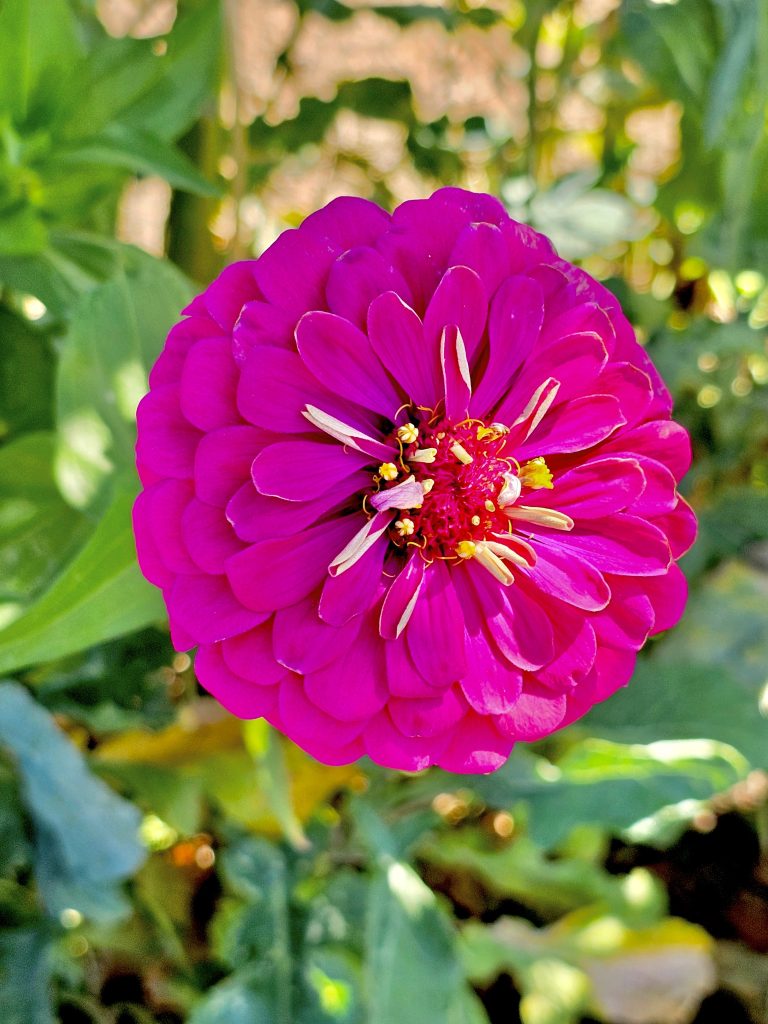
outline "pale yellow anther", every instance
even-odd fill
[[[511,518],[528,522],[555,530],[568,531],[572,530],[574,526],[574,520],[564,513],[553,509],[514,505],[504,509],[505,514]]]
[[[395,529],[401,537],[410,536],[415,532],[415,523],[409,518],[404,518],[399,520],[395,524]]]
[[[473,463],[473,458],[460,443],[456,442],[450,446],[451,453],[461,462],[466,465]]]
[[[436,462],[437,448],[425,448],[423,449],[418,449],[413,453],[408,456],[408,461],[428,464]]]
[[[380,465],[378,471],[379,476],[386,481],[391,481],[397,478],[398,474],[398,468],[394,463],[388,462]]]
[[[495,422],[487,426],[482,425],[477,428],[477,440],[490,439],[497,439],[509,433],[509,428],[501,423]]]
[[[520,482],[525,486],[536,489],[540,488],[553,489],[553,477],[543,457],[537,457],[525,463],[520,469],[518,475]]]
[[[514,575],[500,558],[485,544],[478,544],[474,554],[474,558],[503,585],[508,586],[514,583]]]
[[[476,542],[469,540],[465,540],[459,542],[456,548],[456,554],[461,558],[465,559],[473,557],[475,554],[477,547]]]
[[[409,422],[401,426],[397,430],[397,436],[399,440],[405,444],[410,444],[415,442],[418,438],[419,433],[417,428],[414,424]]]
[[[435,483],[433,479],[428,478],[421,481],[421,485],[424,495],[429,494],[433,488]]]
[[[496,511],[496,507],[493,501],[488,499],[484,502],[484,506],[486,510],[492,513]]]
[[[479,515],[475,515],[471,517],[471,522],[473,526],[479,526],[481,522],[481,518]]]

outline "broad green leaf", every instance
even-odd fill
[[[164,611],[160,594],[143,579],[137,565],[130,516],[134,493],[132,488],[122,487],[88,542],[51,586],[19,619],[0,633],[0,672],[14,671],[38,661],[48,661],[137,629],[163,618]]]
[[[48,239],[48,233],[40,214],[30,206],[25,206],[11,213],[0,212],[0,257],[22,257],[39,254],[45,249]]]
[[[732,117],[746,77],[750,71],[753,63],[758,33],[758,0],[744,0],[739,6],[738,14],[732,26],[732,32],[720,54],[710,83],[709,96],[704,122],[704,137],[707,144],[712,147],[721,140],[728,122]]]
[[[734,561],[706,578],[706,584],[693,594],[683,621],[639,667],[630,685],[593,710],[582,724],[592,732],[621,740],[642,742],[670,738],[700,738],[724,742],[739,750],[756,768],[768,766],[768,725],[765,708],[765,667],[768,660],[768,624],[765,613],[768,590],[765,574]]]
[[[58,83],[81,56],[74,16],[68,0],[46,0],[43,13],[37,0],[2,0],[0,9],[0,111],[9,111],[18,124],[22,125],[39,112],[38,108],[56,102]]]
[[[365,978],[369,1009],[368,1024],[445,1024],[450,1008],[460,993],[462,981],[450,922],[433,893],[409,864],[393,855],[397,848],[396,841],[385,824],[370,806],[359,800],[354,811],[358,828],[375,861],[375,870],[369,888],[366,931]]]
[[[43,928],[0,930],[0,1018],[4,1024],[54,1024],[55,1020],[51,1003],[51,986],[52,952],[50,937]]]
[[[0,436],[4,441],[18,432],[47,429],[52,426],[53,364],[51,340],[43,330],[32,328],[22,319],[0,308]]]
[[[92,51],[81,70],[79,98],[71,106],[66,122],[62,124],[62,134],[68,140],[89,138],[115,122],[128,123],[141,130],[164,139],[177,137],[190,126],[211,91],[218,62],[221,12],[219,3],[206,0],[197,9],[180,15],[166,39],[167,50],[163,53],[157,52],[151,40],[122,39],[118,40],[105,38]]]
[[[84,541],[91,528],[85,516],[73,509],[64,502],[53,481],[53,460],[56,440],[52,434],[40,432],[25,435],[0,448],[0,602],[11,601],[25,602],[36,595]]]
[[[171,144],[145,131],[121,124],[111,124],[97,137],[85,140],[77,146],[60,152],[59,159],[65,164],[76,168],[80,165],[112,166],[140,174],[161,176],[173,187],[202,196],[220,196],[220,190],[206,179],[183,153]]]
[[[111,489],[114,470],[134,471],[135,409],[147,388],[147,373],[160,351],[167,332],[191,297],[191,288],[173,265],[145,257],[131,260],[112,279],[84,295],[74,311],[71,327],[61,346],[56,388],[57,418],[60,440],[57,461],[57,479],[66,499],[76,507],[85,508],[104,501]]]
[[[188,1024],[276,1024],[276,1019],[269,1004],[258,990],[258,968],[249,967],[238,972],[211,988],[190,1014]]]
[[[135,807],[116,795],[106,784],[91,774],[81,753],[57,727],[49,713],[33,700],[27,691],[17,683],[5,682],[0,687],[0,741],[11,751],[20,771],[25,802],[35,824],[37,880],[48,910],[57,916],[64,908],[73,907],[95,917],[108,917],[124,908],[115,885],[136,870],[146,854],[136,835],[141,815]]]

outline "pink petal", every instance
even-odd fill
[[[421,321],[415,312],[392,290],[380,296],[372,302],[368,312],[368,333],[373,349],[382,363],[398,381],[412,403],[433,407],[441,391],[438,338],[426,339]]]
[[[445,412],[447,417],[454,422],[462,421],[467,417],[472,391],[470,372],[463,338],[460,330],[455,326],[449,325],[442,332],[440,343],[440,353],[445,399]]]
[[[309,370],[329,391],[391,419],[402,404],[404,396],[382,365],[366,336],[346,319],[330,313],[310,312],[301,317],[296,330],[296,339],[300,356]]]
[[[580,524],[570,533],[547,540],[550,546],[557,545],[563,553],[571,557],[582,558],[600,571],[632,576],[651,576],[665,574],[672,558],[665,535],[653,525],[635,516],[620,513],[613,516]]]
[[[429,303],[424,318],[424,336],[432,343],[439,342],[445,327],[452,325],[457,326],[465,343],[467,355],[471,358],[479,345],[484,331],[488,304],[485,288],[477,275],[467,267],[452,267],[444,274]]]
[[[626,362],[612,362],[607,365],[600,375],[594,389],[596,393],[613,395],[620,400],[623,414],[629,427],[635,425],[645,417],[653,400],[653,388],[649,376],[639,368]]]
[[[326,763],[348,763],[347,755],[343,754],[343,759],[334,760],[334,748],[339,748],[339,752],[351,744],[360,734],[364,726],[364,721],[342,720],[326,713],[307,697],[304,686],[300,680],[291,676],[280,687],[279,710],[288,735],[302,747],[323,751],[320,755]]]
[[[330,625],[341,626],[354,617],[367,611],[381,594],[383,588],[382,577],[383,563],[388,547],[387,538],[381,538],[365,552],[349,570],[336,576],[329,575],[324,583],[318,610],[321,618]]]
[[[197,449],[194,466],[195,490],[198,497],[206,503],[224,507],[237,490],[250,479],[250,464],[261,449],[271,438],[259,429],[247,426],[231,426],[207,433],[203,436]]]
[[[334,554],[349,538],[351,530],[357,522],[357,517],[347,517],[321,524],[289,538],[273,538],[254,544],[230,559],[227,568],[227,575],[235,594],[247,608],[265,613],[290,606],[309,594],[324,578]]]
[[[199,568],[191,556],[183,535],[182,518],[188,505],[193,499],[192,487],[187,481],[168,479],[145,490],[145,513],[148,526],[151,532],[154,544],[163,562],[172,573],[197,573]]]
[[[655,620],[651,635],[655,635],[671,628],[679,621],[684,611],[688,594],[688,587],[685,575],[677,565],[673,564],[665,576],[647,578],[643,580],[646,591],[654,610]]]
[[[238,676],[226,665],[222,656],[220,644],[200,646],[195,658],[195,673],[202,686],[231,713],[242,719],[252,719],[267,716],[277,709],[279,686],[259,686]]]
[[[527,671],[535,670],[550,661],[554,654],[552,628],[546,615],[538,603],[521,589],[522,576],[510,588],[503,588],[481,566],[467,565],[459,568],[466,570],[466,579],[457,571],[457,584],[460,580],[464,593],[468,586],[482,612],[493,640],[501,654],[514,666]],[[473,599],[468,595],[465,601]]]
[[[515,276],[505,281],[494,298],[491,307],[489,327],[489,358],[481,382],[472,399],[471,410],[474,415],[483,415],[491,409],[507,390],[512,377],[531,355],[538,340],[544,314],[543,298],[538,284],[526,276]]]
[[[287,669],[275,659],[272,642],[272,623],[267,622],[239,635],[225,640],[221,643],[221,651],[224,661],[231,671],[245,680],[259,686],[270,686],[285,678]]]
[[[519,461],[552,453],[565,453],[585,450],[608,437],[625,422],[620,403],[615,397],[602,395],[591,395],[552,407],[541,422],[514,454]]]
[[[148,497],[149,491],[144,490],[137,497],[132,510],[132,519],[139,565],[144,576],[153,584],[164,589],[170,587],[175,575],[167,566],[155,541],[149,523],[148,506]]]
[[[682,497],[678,497],[677,505],[673,511],[663,516],[654,517],[653,525],[665,533],[668,539],[672,554],[675,559],[681,558],[691,547],[696,539],[698,527],[696,517],[692,509]]]
[[[634,514],[648,518],[671,511],[677,503],[676,482],[674,477],[670,471],[658,461],[645,457],[641,457],[635,460],[641,467],[646,483],[645,487],[641,495],[634,501],[630,510]]]
[[[627,458],[608,457],[594,459],[584,462],[556,478],[554,482],[554,491],[542,490],[526,496],[525,505],[548,507],[553,506],[575,519],[588,519],[599,518],[625,509],[641,495],[646,485],[645,477],[638,461]]]
[[[392,521],[392,513],[380,512],[367,521],[352,537],[349,541],[331,560],[329,564],[329,571],[331,576],[338,576],[352,568],[355,564],[379,539],[389,527]],[[356,516],[354,520],[347,520],[347,524],[359,522]]]
[[[344,252],[332,266],[326,287],[326,294],[330,311],[345,318],[361,329],[365,329],[369,306],[379,296],[389,292],[396,292],[407,301],[410,295],[410,291],[405,281],[395,268],[388,264],[374,248],[358,247]]]
[[[519,408],[525,405],[530,395],[540,387],[542,382],[554,374],[559,382],[558,403],[583,395],[589,391],[596,391],[595,382],[608,357],[603,341],[595,334],[567,335],[547,345],[539,344],[504,398],[495,415],[502,422],[512,422]]]
[[[338,419],[327,411],[310,404],[306,408],[302,414],[308,423],[319,431],[337,440],[343,445],[368,455],[375,460],[390,461],[398,456],[392,442],[385,443],[368,433],[353,426],[345,420]]]
[[[597,643],[592,621],[576,612],[570,615],[561,607],[553,611],[552,623],[554,629],[556,654],[555,658],[535,674],[538,682],[557,693],[569,694],[587,675],[593,667],[597,652]]]
[[[394,724],[388,710],[384,710],[367,724],[363,738],[366,752],[373,761],[381,766],[395,770],[416,772],[425,769],[435,762],[437,756],[444,746],[448,735],[441,737],[413,738],[405,736]]]
[[[300,673],[314,672],[326,666],[349,648],[360,630],[361,620],[357,616],[338,628],[330,625],[318,617],[318,597],[316,593],[291,606],[277,611],[274,621],[272,643],[276,659],[287,668]]]
[[[252,351],[242,369],[237,396],[238,409],[244,418],[255,425],[277,433],[306,433],[309,429],[307,421],[303,414],[308,405],[321,403],[324,409],[333,415],[339,416],[358,427],[370,427],[370,416],[359,407],[335,397],[319,384],[296,352],[261,346]]]
[[[463,613],[451,579],[451,574],[443,562],[437,561],[428,568],[420,595],[408,625],[406,636],[410,652],[416,667],[426,680],[438,686],[447,684],[462,677],[467,669],[464,651],[464,624]]]
[[[195,564],[195,568],[211,574],[220,574],[225,572],[225,564],[228,558],[242,550],[244,546],[237,537],[222,508],[201,502],[193,497],[184,511],[181,524],[185,545]]]
[[[269,302],[296,318],[308,309],[322,309],[325,282],[328,270],[339,250],[325,240],[300,229],[283,232],[259,258],[254,267],[254,274],[263,295]]]
[[[212,643],[248,630],[264,621],[268,613],[254,611],[243,606],[228,583],[226,575],[182,575],[177,578],[171,589],[168,601],[169,614],[172,620],[199,643]]]
[[[310,502],[292,502],[259,494],[250,481],[237,490],[226,506],[226,515],[240,540],[253,543],[268,537],[286,537],[300,532],[321,519],[329,512],[344,504],[348,499],[331,491]],[[368,481],[367,477],[360,481],[361,490]]]
[[[677,423],[667,420],[659,420],[646,423],[623,432],[605,443],[601,452],[646,456],[663,464],[670,470],[679,482],[690,467],[691,456],[690,439],[686,430]]]
[[[425,563],[419,551],[414,551],[405,565],[391,584],[382,605],[379,624],[379,631],[382,637],[389,639],[398,638],[410,620],[424,582]]]
[[[343,721],[355,721],[375,715],[387,703],[388,695],[383,642],[373,630],[370,623],[364,625],[350,647],[326,666],[305,675],[305,694],[315,705],[336,719]]]
[[[188,352],[200,340],[221,338],[221,329],[205,313],[200,316],[186,317],[172,327],[168,335],[161,355],[150,371],[149,376],[149,384],[152,389],[168,384],[179,384]]]
[[[212,318],[225,333],[230,333],[245,302],[258,297],[258,288],[256,284],[257,262],[250,260],[234,263],[225,268],[206,290],[201,297],[205,308]]]
[[[271,346],[286,349],[293,348],[296,317],[269,303],[257,300],[245,304],[235,325],[232,334],[232,350],[235,361],[240,365],[246,362],[252,350],[259,347]]]
[[[412,477],[400,483],[373,494],[367,503],[378,512],[382,512],[392,509],[410,509],[423,503],[424,492],[421,484]]]
[[[170,384],[154,388],[140,402],[137,411],[138,437],[136,447],[137,462],[161,476],[187,480],[192,477],[195,454],[199,441],[203,435],[184,418],[181,411],[179,385]]]
[[[340,485],[370,461],[369,457],[357,452],[343,449],[336,444],[300,440],[276,443],[263,448],[252,463],[251,475],[256,488],[263,494],[282,498],[292,501],[305,501],[318,497],[333,488],[341,496],[351,492],[351,484],[339,489]]]
[[[536,566],[528,573],[531,584],[543,593],[575,607],[588,611],[596,611],[605,607],[610,599],[611,591],[602,574],[590,564],[565,552],[556,543],[547,543],[546,539],[540,536],[535,547],[537,558]]]
[[[510,263],[507,245],[499,228],[491,224],[481,222],[470,224],[461,231],[450,254],[448,265],[468,267],[476,273],[482,282],[488,295],[493,295],[501,283],[510,272]]]
[[[386,211],[372,201],[358,197],[342,196],[332,200],[323,207],[307,217],[301,225],[300,232],[329,242],[336,251],[345,251],[357,246],[370,246],[391,227],[392,218]]]
[[[512,667],[500,657],[489,637],[485,610],[469,588],[463,587],[460,591],[465,620],[465,630],[464,645],[467,669],[460,682],[461,689],[470,705],[480,714],[489,715],[501,714],[510,709],[518,699],[522,688],[522,674],[520,670]]]
[[[466,713],[466,705],[453,690],[449,689],[436,694],[434,690],[431,697],[424,699],[391,699],[388,705],[390,716],[397,729],[407,737],[416,738],[433,737],[456,727]]]
[[[180,404],[185,417],[195,426],[206,432],[236,423],[240,420],[236,405],[236,394],[238,375],[232,354],[232,345],[230,339],[218,338],[200,341],[191,349],[185,362],[181,380]]]
[[[642,588],[634,578],[611,577],[613,599],[609,606],[599,615],[595,617],[593,624],[599,641],[611,647],[637,650],[644,644],[653,628],[655,616],[651,602],[643,591],[646,580],[642,580]]]
[[[408,698],[430,698],[435,696],[436,689],[427,682],[416,669],[409,654],[405,640],[401,638],[396,641],[388,641],[384,643],[387,677],[390,692],[393,696]]]
[[[555,695],[526,680],[525,690],[512,710],[495,721],[498,728],[510,737],[516,740],[533,741],[545,737],[560,727],[566,714],[567,700],[564,695]]]
[[[500,768],[508,758],[514,744],[513,740],[501,734],[495,726],[496,720],[470,712],[463,720],[460,727],[450,734],[450,741],[438,756],[438,763],[445,771],[461,773],[484,774]]]

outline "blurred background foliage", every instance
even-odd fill
[[[534,1024],[677,1024],[768,1020],[768,281],[768,2],[758,0],[260,0],[0,0],[0,674],[0,973],[2,1024]],[[685,562],[693,593],[684,624],[646,651],[632,685],[575,727],[536,747],[521,749],[492,777],[404,776],[372,767],[323,768],[256,722],[237,722],[198,691],[188,656],[171,651],[158,596],[137,574],[128,514],[136,486],[132,455],[135,407],[168,328],[189,296],[229,261],[257,253],[283,229],[340,192],[368,196],[388,206],[447,183],[493,192],[617,292],[676,396],[678,414],[693,433],[696,460],[685,486],[701,517],[701,540]]]

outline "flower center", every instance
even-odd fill
[[[542,457],[520,465],[509,450],[506,425],[469,419],[456,423],[424,409],[394,431],[391,438],[401,450],[398,462],[382,463],[374,477],[374,491],[365,497],[365,505],[381,510],[388,508],[400,511],[388,531],[390,542],[397,548],[417,547],[426,561],[477,558],[505,584],[513,579],[503,560],[517,561],[501,543],[523,543],[512,539],[516,525],[526,521],[556,529],[571,529],[574,523],[561,512],[516,504],[524,489],[552,488],[552,476]]]

